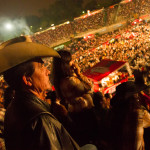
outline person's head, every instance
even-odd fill
[[[116,87],[116,92],[115,96],[111,99],[111,102],[110,102],[112,106],[124,106],[125,104],[129,104],[131,102],[135,102],[135,103],[139,101],[139,98],[138,93],[143,90],[147,88],[147,86],[146,85],[140,86],[142,87],[137,86],[135,82],[131,81],[126,81],[128,82],[125,82],[121,84]]]
[[[5,80],[8,84],[10,86],[14,89],[17,90],[30,90],[34,91],[38,93],[45,92],[43,91],[50,90],[51,88],[49,78],[49,73],[50,73],[48,69],[44,66],[44,62],[39,58],[37,58],[21,64],[14,67],[10,69],[5,72],[4,73],[4,78]]]
[[[33,66],[32,61],[28,61],[28,62],[23,63],[14,67],[10,69],[9,69],[3,73],[4,77],[4,79],[10,87],[11,87],[15,90],[22,89],[23,83],[23,76],[30,77],[32,76],[30,75],[32,75],[34,71],[34,67]]]
[[[13,39],[9,43],[9,41],[5,43],[1,46],[2,48],[0,51],[0,57],[3,64],[3,67],[0,66],[0,73],[3,73],[5,81],[6,81],[9,86],[13,89],[17,91],[20,90],[25,90],[30,91],[36,95],[46,91],[50,89],[49,74],[50,73],[44,65],[44,62],[42,61],[42,57],[50,56],[59,57],[58,53],[55,51],[47,47],[40,44],[29,42],[25,40],[26,38],[21,37],[22,41],[20,41],[20,36],[17,41],[17,39]]]
[[[72,56],[70,52],[66,50],[59,50],[58,52],[61,57],[61,61],[65,63],[70,63],[71,59],[72,61]]]
[[[62,50],[58,51],[58,52],[61,57],[61,67],[60,65],[61,69],[61,70],[63,74],[63,76],[70,76],[71,73],[72,75],[71,64],[72,56],[70,52],[66,50]]]
[[[61,57],[62,58],[55,58],[53,59],[52,72],[52,78],[55,85],[55,78],[58,79],[62,78],[70,74],[70,63],[72,59],[71,53],[69,51],[65,50],[60,50],[58,51],[57,51]]]
[[[70,65],[72,58],[71,53],[69,51],[65,50],[60,50],[56,52],[58,52],[58,54],[62,57],[60,58],[53,58],[52,71],[51,70],[52,74],[51,73],[52,77],[51,75],[52,79],[52,83],[54,86],[56,90],[57,94],[59,97],[60,99],[60,96],[62,100],[62,96],[60,88],[60,83],[61,79],[66,77],[69,76],[70,76],[71,72]]]
[[[94,105],[96,108],[106,108],[106,100],[102,92],[94,92],[92,96]]]

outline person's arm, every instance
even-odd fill
[[[145,128],[150,127],[150,113],[146,110],[144,110],[143,123],[143,127]]]
[[[80,72],[80,69],[78,65],[76,64],[72,64],[73,69],[75,73],[77,76],[77,77],[82,83],[84,87],[87,91],[90,91],[92,89],[93,85],[92,81]]]
[[[60,150],[64,149],[69,150],[79,150],[80,148],[77,143],[73,140],[69,134],[61,124],[61,123],[54,118],[48,115],[49,114],[45,114],[40,116],[32,122],[33,139],[32,150]]]

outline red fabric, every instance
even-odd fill
[[[150,106],[150,97],[144,93],[145,94],[140,94],[140,97],[144,100],[146,104]]]
[[[105,59],[100,62],[96,64],[96,65],[89,69],[82,73],[89,78],[93,79],[94,80],[99,81],[110,74],[111,73],[113,72],[124,65],[126,62],[122,61],[114,61],[107,59]]]
[[[128,78],[124,79],[117,83],[109,87],[104,89],[103,92],[104,94],[109,93],[114,93],[116,91],[116,87],[122,83],[125,82],[129,81],[128,80]]]

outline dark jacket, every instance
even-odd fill
[[[7,150],[76,150],[80,149],[78,145],[72,138],[62,125],[49,111],[50,108],[49,105],[32,94],[30,93],[23,93],[23,92],[19,94],[19,95],[9,106],[6,112],[4,125],[4,129],[6,146]]]

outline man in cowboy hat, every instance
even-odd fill
[[[7,97],[5,93],[5,102],[7,99],[7,108],[5,116],[4,128],[5,142],[7,150],[70,150],[80,150],[78,149],[87,150],[97,150],[96,146],[91,144],[87,144],[81,147],[75,142],[66,130],[62,125],[50,112],[50,106],[43,101],[45,93],[45,91],[50,90],[51,86],[49,80],[49,70],[44,66],[43,57],[61,57],[58,53],[52,49],[41,44],[33,43],[29,37],[26,36],[23,36],[10,40],[0,45],[0,72],[3,76],[9,87],[6,91]]]
[[[8,107],[5,115],[4,130],[6,146],[6,150],[63,150],[76,150],[80,149],[77,143],[76,143],[65,129],[49,111],[49,105],[43,101],[43,93],[51,88],[49,80],[49,70],[45,67],[41,57],[60,57],[58,53],[52,49],[43,45],[31,42],[29,38],[22,36],[23,37],[16,38],[6,42],[0,45],[0,73],[4,75],[4,78],[7,83],[13,94],[8,94],[11,96],[6,100],[11,99],[11,101]]]

